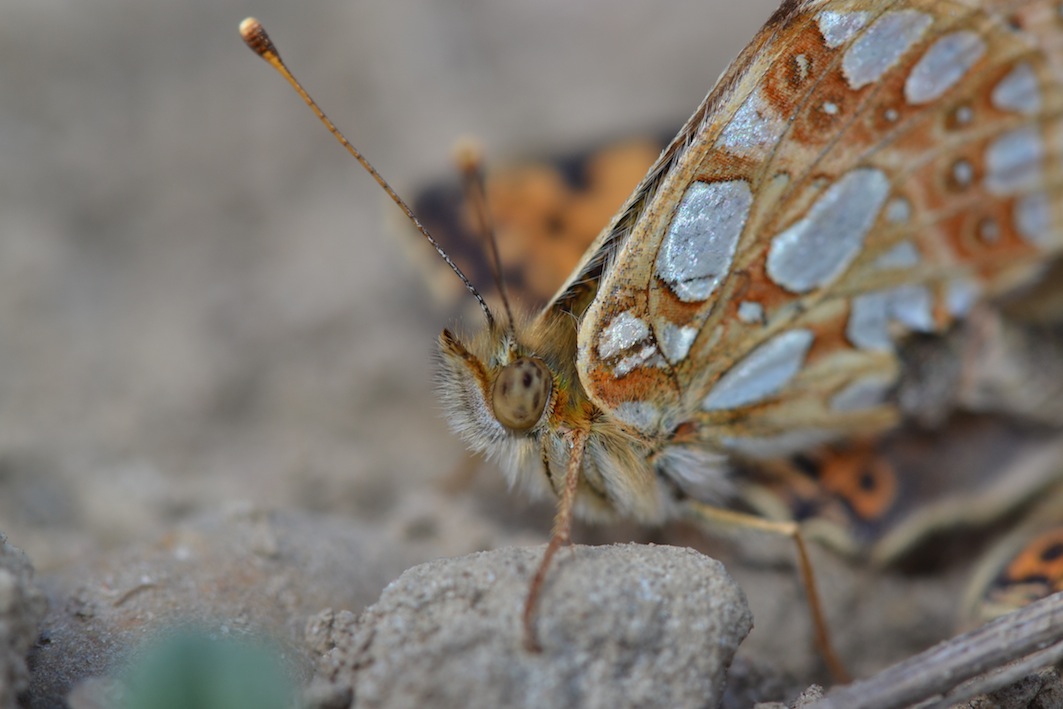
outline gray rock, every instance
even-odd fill
[[[15,709],[18,705],[16,696],[27,688],[29,678],[26,657],[38,634],[38,626],[46,610],[46,604],[43,594],[32,584],[33,568],[25,555],[7,542],[6,537],[0,532],[0,709]]]
[[[753,624],[743,594],[718,562],[687,548],[637,545],[617,545],[605,547],[574,547],[560,551],[544,585],[537,621],[543,652],[530,653],[524,649],[521,616],[530,580],[544,549],[510,548],[428,563],[412,568],[386,588],[380,600],[356,620],[352,614],[321,613],[308,624],[307,643],[323,652],[315,681],[315,696],[336,698],[344,685],[352,687],[356,707],[624,707],[713,707],[719,704],[732,655]]]

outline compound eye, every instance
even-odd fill
[[[492,404],[495,416],[502,425],[514,431],[525,431],[533,427],[541,417],[549,398],[552,387],[552,379],[549,369],[541,359],[525,357],[518,359],[502,368],[495,381],[492,394]]]

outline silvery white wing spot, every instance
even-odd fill
[[[722,77],[551,301],[537,313],[506,315],[469,340],[444,330],[440,340],[443,399],[452,425],[471,448],[499,462],[512,481],[560,498],[558,523],[529,601],[528,619],[549,557],[567,538],[572,513],[601,519],[619,515],[650,523],[732,502],[743,486],[744,471],[802,451],[891,429],[910,415],[894,395],[906,375],[897,349],[911,333],[941,334],[969,314],[976,304],[1032,282],[1063,244],[1058,163],[1060,91],[1057,77],[1063,56],[1058,5],[1041,0],[801,0],[785,2]],[[274,62],[273,47],[255,49]]]

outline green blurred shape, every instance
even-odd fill
[[[293,684],[276,650],[267,643],[229,637],[219,637],[206,631],[183,629],[149,643],[138,652],[126,675],[126,709],[290,709],[294,704]]]

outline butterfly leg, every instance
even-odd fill
[[[748,528],[790,538],[795,543],[799,568],[811,615],[816,646],[833,677],[839,683],[850,682],[850,675],[834,650],[831,641],[806,544],[798,523],[790,521],[774,521],[689,500],[685,504],[685,510],[694,521],[716,525]]]
[[[535,614],[548,568],[553,557],[560,548],[571,541],[571,533],[574,505],[587,437],[587,431],[573,430],[566,434],[571,450],[558,508],[550,540],[530,586],[523,615],[524,635],[525,648],[530,652],[540,652],[542,649],[535,626]]]

